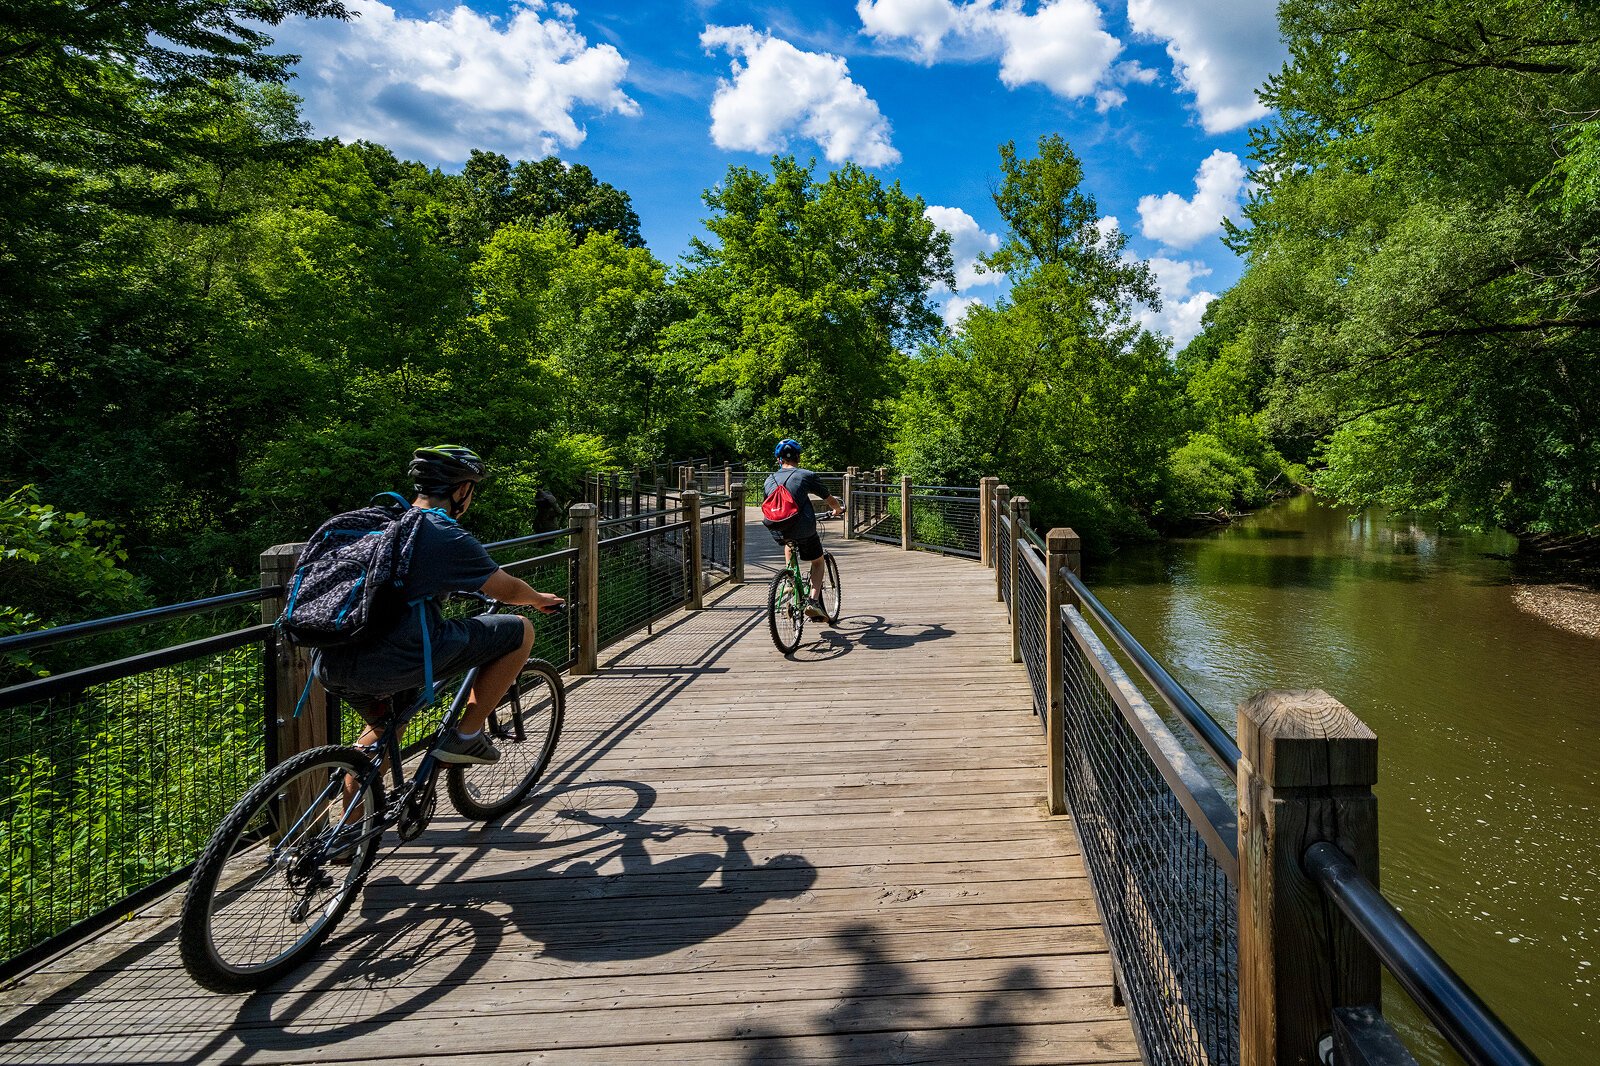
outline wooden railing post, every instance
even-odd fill
[[[1011,530],[1009,560],[1009,586],[1011,598],[1010,606],[1012,661],[1022,663],[1021,648],[1021,629],[1022,607],[1018,586],[1018,577],[1022,568],[1019,557],[1025,541],[1021,534],[1022,529],[1028,520],[1029,501],[1023,495],[1010,500],[1010,518]]]
[[[980,509],[979,524],[980,548],[980,563],[991,568],[995,565],[995,561],[991,556],[991,543],[993,536],[993,501],[998,479],[991,476],[980,479],[979,486],[980,495],[979,500]]]
[[[902,519],[902,549],[909,551],[914,548],[914,529],[912,511],[911,477],[902,474],[900,492]]]
[[[745,583],[745,538],[746,528],[744,496],[746,489],[745,483],[741,480],[732,482],[729,490],[730,504],[733,508],[730,538],[730,583],[735,584]]]
[[[314,683],[299,716],[294,713],[311,675],[311,652],[306,649],[297,649],[281,638],[275,641],[276,655],[268,667],[274,671],[274,705],[268,709],[275,733],[271,739],[277,763],[297,753],[330,742],[326,697],[320,684]],[[289,587],[292,581],[295,565],[303,543],[274,545],[260,555],[260,588]],[[274,623],[285,608],[286,593],[261,601],[261,619],[263,623]]]
[[[1326,841],[1343,850],[1374,885],[1378,882],[1377,808],[1372,791],[1377,769],[1377,742],[1374,733],[1343,705],[1320,689],[1260,692],[1239,706],[1239,934],[1241,1066],[1318,1065],[1318,1045],[1333,1030],[1333,1009],[1379,1003],[1380,973],[1377,955],[1305,873],[1302,858],[1311,844]]]
[[[690,610],[701,610],[703,605],[703,583],[701,554],[702,536],[700,521],[700,492],[690,487],[683,494],[683,516],[687,524],[686,535],[684,539],[687,568],[685,607]]]
[[[855,489],[856,467],[850,467],[845,474],[843,481],[843,494],[842,501],[844,510],[843,533],[843,539],[853,539],[853,502]]]
[[[665,524],[664,516],[658,513],[666,511],[668,498],[665,478],[657,477],[654,484],[654,493],[655,497],[653,509],[658,512],[657,525]]]
[[[1001,515],[1010,516],[1010,488],[1005,485],[997,485],[994,491],[995,509],[996,513],[992,520],[998,523]],[[1002,567],[998,555],[998,536],[1004,534],[1002,529],[997,532],[996,547],[996,556],[992,561],[995,571],[996,601],[1004,602],[1004,581],[1008,574]],[[1014,552],[1007,557],[1014,558]]]
[[[639,471],[634,468],[631,478],[631,515],[636,518],[642,509],[641,483]],[[633,528],[638,529],[637,521]]]
[[[583,503],[569,508],[569,526],[572,531],[571,539],[578,551],[577,567],[576,644],[574,662],[570,672],[575,676],[595,674],[598,664],[599,564],[598,509],[595,504]]]
[[[723,467],[723,483],[722,488],[723,494],[731,497],[732,493],[733,477],[732,467],[731,463],[725,463]]]
[[[1065,789],[1064,686],[1064,628],[1061,609],[1068,601],[1068,586],[1059,571],[1072,568],[1072,559],[1078,554],[1080,541],[1076,532],[1068,528],[1056,528],[1047,533],[1045,649],[1046,684],[1049,695],[1046,720],[1048,781],[1047,792],[1049,810],[1053,815],[1066,813]]]

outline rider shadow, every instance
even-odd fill
[[[820,631],[816,641],[797,649],[791,657],[798,661],[827,661],[839,658],[858,648],[871,651],[890,651],[907,649],[923,643],[945,639],[955,635],[954,631],[939,623],[890,623],[882,615],[856,615],[841,619],[838,625]]]
[[[1037,970],[1023,963],[1007,969],[996,988],[987,991],[964,1015],[953,1019],[940,1009],[940,992],[919,982],[905,966],[894,961],[881,947],[882,932],[864,921],[846,926],[833,935],[838,947],[856,958],[854,983],[829,1002],[823,1017],[807,1028],[837,1045],[833,1052],[822,1054],[823,1061],[918,1062],[981,1062],[998,1066],[1019,1061],[1032,1037],[1022,1008],[1045,995]],[[801,1050],[781,1031],[753,1027],[734,1034],[750,1044],[744,1066],[780,1066],[818,1061],[815,1045]]]
[[[813,888],[819,871],[800,854],[778,854],[757,863],[746,847],[754,832],[730,826],[702,826],[646,821],[640,816],[655,803],[656,790],[637,781],[586,783],[553,795],[545,803],[547,818],[581,829],[561,840],[553,833],[542,846],[559,848],[559,853],[537,867],[542,874],[554,874],[532,884],[525,898],[513,898],[510,919],[528,938],[542,943],[545,957],[574,962],[612,961],[660,956],[720,936],[734,929],[767,901],[795,898]],[[570,795],[587,788],[630,788],[639,799],[631,810],[621,813],[592,810],[570,802]],[[697,833],[706,834],[717,848],[658,857],[649,846]]]

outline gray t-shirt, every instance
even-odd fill
[[[812,536],[816,533],[815,512],[810,500],[812,495],[825,500],[833,494],[819,475],[806,468],[781,468],[769,476],[764,485],[764,494],[769,496],[781,482],[793,497],[798,507],[799,515],[789,528],[786,535],[796,539]]]

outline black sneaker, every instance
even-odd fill
[[[490,741],[485,730],[470,739],[462,739],[453,730],[435,749],[435,756],[442,762],[456,764],[492,764],[500,759],[501,753]]]

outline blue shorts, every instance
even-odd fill
[[[404,624],[394,633],[371,644],[321,650],[313,666],[315,675],[328,691],[343,698],[368,718],[366,711],[375,700],[421,688],[425,679],[420,628]],[[507,613],[444,620],[432,634],[432,671],[435,681],[478,667],[519,649],[524,633],[522,616]],[[395,700],[401,711],[413,700]]]

